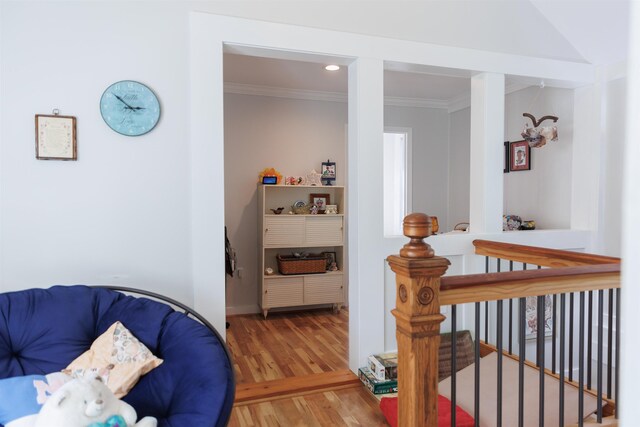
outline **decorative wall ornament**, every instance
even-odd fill
[[[557,141],[558,137],[557,126],[540,126],[541,123],[547,120],[553,120],[554,124],[558,119],[558,117],[549,115],[544,116],[538,120],[530,113],[523,113],[523,117],[527,117],[531,120],[533,127],[529,127],[529,123],[525,123],[521,136],[527,141],[530,147],[535,148],[539,148],[543,146],[548,142],[552,142]]]

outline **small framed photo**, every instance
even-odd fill
[[[336,166],[335,162],[332,162],[328,159],[327,162],[322,162],[321,169],[321,178],[323,185],[331,186],[336,179]]]
[[[523,140],[524,141],[509,142],[509,168],[511,172],[518,171],[531,170],[531,149],[527,141]]]
[[[322,253],[326,258],[326,270],[331,272],[334,267],[337,271],[337,259],[336,252],[322,252]],[[331,265],[335,264],[335,266]]]
[[[308,196],[311,206],[317,206],[318,213],[324,213],[328,204],[330,204],[330,194],[325,194],[313,193]]]
[[[35,115],[36,149],[36,158],[42,160],[77,160],[76,133],[76,118],[72,116],[50,115]]]

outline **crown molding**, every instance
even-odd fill
[[[233,83],[224,82],[224,92],[229,93],[246,95],[263,96],[282,98],[319,101],[338,102],[347,102],[347,95],[342,93],[334,92],[317,91],[298,89],[294,89],[257,85]]]
[[[258,85],[234,83],[224,82],[224,92],[236,94],[258,96],[318,101],[347,103],[347,94],[336,92],[330,92],[274,87]],[[402,97],[395,97],[385,96],[384,101],[386,106],[445,109],[450,113],[458,111],[470,107],[470,94],[463,94],[463,95],[446,100]],[[509,94],[526,88],[531,86],[525,84],[515,83],[508,85],[505,89],[505,94]]]
[[[445,100],[431,99],[417,98],[399,97],[395,97],[385,96],[384,99],[385,106],[411,107],[420,108],[425,108],[448,109],[449,101]]]

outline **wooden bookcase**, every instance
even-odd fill
[[[313,305],[330,304],[338,311],[345,300],[345,253],[344,249],[345,235],[345,189],[341,186],[305,186],[259,185],[258,192],[258,232],[260,279],[258,300],[265,319],[271,308],[294,307]],[[282,275],[278,272],[277,255],[289,255],[302,252],[310,253],[335,252],[338,270],[315,274]],[[296,200],[309,203],[311,194],[329,194],[329,204],[338,206],[338,214],[289,214]],[[284,208],[281,214],[274,214],[271,209]],[[270,268],[275,272],[271,275],[266,274],[266,268]]]

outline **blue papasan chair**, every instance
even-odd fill
[[[31,289],[0,294],[0,379],[35,374],[44,375],[62,370],[77,357],[89,349],[94,340],[102,334],[116,321],[121,322],[158,357],[164,360],[162,364],[144,376],[123,399],[135,408],[139,417],[152,416],[157,418],[159,427],[220,427],[228,425],[235,394],[235,383],[233,367],[229,352],[222,338],[206,320],[189,308],[171,299],[145,291],[125,288],[77,286],[55,286],[48,289]],[[175,306],[184,312],[175,311]],[[128,294],[145,295],[140,297]]]

